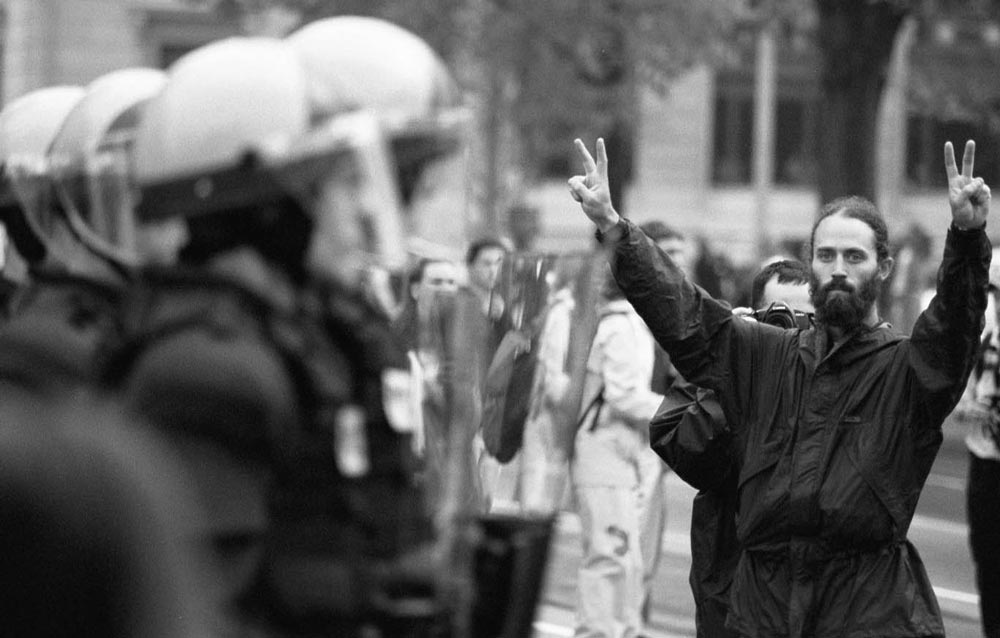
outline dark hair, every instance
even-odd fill
[[[451,263],[450,260],[443,258],[433,258],[425,257],[420,259],[416,265],[410,272],[407,279],[407,294],[412,286],[422,281],[427,269],[429,265],[437,263]]]
[[[685,239],[683,233],[659,220],[651,220],[640,225],[640,229],[651,239],[655,242],[658,242],[669,239]]]
[[[784,259],[769,263],[762,267],[753,278],[751,290],[751,305],[752,309],[758,309],[767,283],[777,276],[778,283],[808,284],[810,280],[810,271],[808,266],[799,260]]]
[[[818,215],[813,225],[810,240],[810,257],[814,251],[816,230],[820,222],[829,217],[837,215],[862,221],[871,228],[875,236],[876,257],[880,262],[890,256],[887,226],[881,214],[873,203],[864,197],[856,196],[849,196],[835,199],[824,206]]]
[[[404,346],[409,350],[415,350],[418,344],[418,330],[417,303],[411,292],[413,285],[421,282],[429,265],[436,263],[451,263],[450,259],[425,257],[420,259],[417,263],[409,272],[406,279],[406,287],[403,299],[402,308],[393,322],[393,330]]]
[[[506,245],[498,238],[494,237],[485,237],[474,241],[469,247],[466,253],[466,265],[471,265],[478,256],[481,251],[488,248],[497,248],[502,250],[506,253],[508,249]]]

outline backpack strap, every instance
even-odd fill
[[[576,426],[577,430],[582,427],[588,416],[593,409],[594,412],[593,417],[587,431],[592,431],[596,428],[599,418],[601,410],[605,404],[604,393],[605,387],[603,381],[598,391],[581,413]],[[624,316],[628,314],[625,310],[611,310],[609,311],[602,311],[598,319],[598,324],[609,317],[619,315]]]
[[[599,418],[600,412],[604,404],[604,395],[603,397],[604,386],[602,385],[600,389],[581,414],[575,429],[579,430],[587,419],[589,413],[596,407],[593,418],[587,431],[593,431],[596,427]]]

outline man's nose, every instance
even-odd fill
[[[846,268],[846,261],[843,256],[837,256],[834,262],[834,268],[831,274],[835,277],[846,278],[847,273]]]

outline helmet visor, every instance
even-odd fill
[[[391,144],[399,195],[402,201],[403,223],[411,252],[421,254],[430,245],[461,247],[466,244],[469,232],[468,225],[474,221],[469,205],[469,188],[473,181],[469,173],[472,164],[468,156],[469,121],[464,111],[455,110],[433,120],[410,121],[404,126],[397,125],[391,128]]]
[[[303,185],[301,173],[290,172],[285,176],[279,171],[279,181],[297,180],[298,184],[290,190],[302,194],[302,202],[313,218],[314,230],[308,260],[309,269],[320,278],[331,277],[342,281],[357,282],[372,268],[394,270],[404,266],[405,256],[399,199],[394,174],[394,167],[388,147],[373,118],[360,112],[337,118],[317,133],[309,143],[325,146],[329,149],[314,165]]]
[[[33,241],[40,241],[43,246],[51,236],[55,225],[54,221],[56,201],[51,185],[51,180],[44,158],[13,157],[8,159],[5,168],[5,187],[9,188],[23,217],[24,225],[31,233]]]
[[[123,136],[119,138],[112,137],[98,148],[82,157],[71,158],[54,155],[50,157],[55,195],[75,233],[93,250],[123,263],[135,262],[135,198],[129,171],[129,140]]]

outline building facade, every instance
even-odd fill
[[[761,150],[754,134],[760,67],[752,45],[723,68],[696,67],[677,79],[665,94],[643,89],[639,107],[633,177],[627,188],[627,214],[638,221],[660,217],[694,236],[704,236],[712,247],[738,264],[750,264],[771,252],[794,253],[806,240],[819,203],[814,184],[812,132],[817,125],[816,55],[806,46],[780,46],[771,65],[772,143],[767,147],[772,174],[763,180],[754,177],[754,162]],[[242,32],[249,26],[217,14],[209,5],[191,0],[4,0],[0,6],[0,100],[6,102],[33,89],[59,83],[84,84],[111,70],[129,66],[165,67],[189,50],[213,40]],[[945,116],[916,116],[911,113],[913,43],[942,33],[928,34],[913,26],[890,73],[883,108],[879,147],[879,203],[887,217],[892,235],[897,238],[916,227],[931,237],[937,251],[949,220],[941,149],[944,139],[952,139],[959,151],[966,138],[975,137],[980,143],[976,168],[992,184],[1000,183],[1000,140],[994,135]],[[541,212],[541,249],[571,249],[591,246],[591,231],[566,191],[566,175],[551,175],[533,188],[528,198]],[[574,157],[567,162],[574,172],[580,166]],[[254,31],[267,31],[267,25],[254,24]],[[572,140],[566,140],[567,153],[572,153]]]

